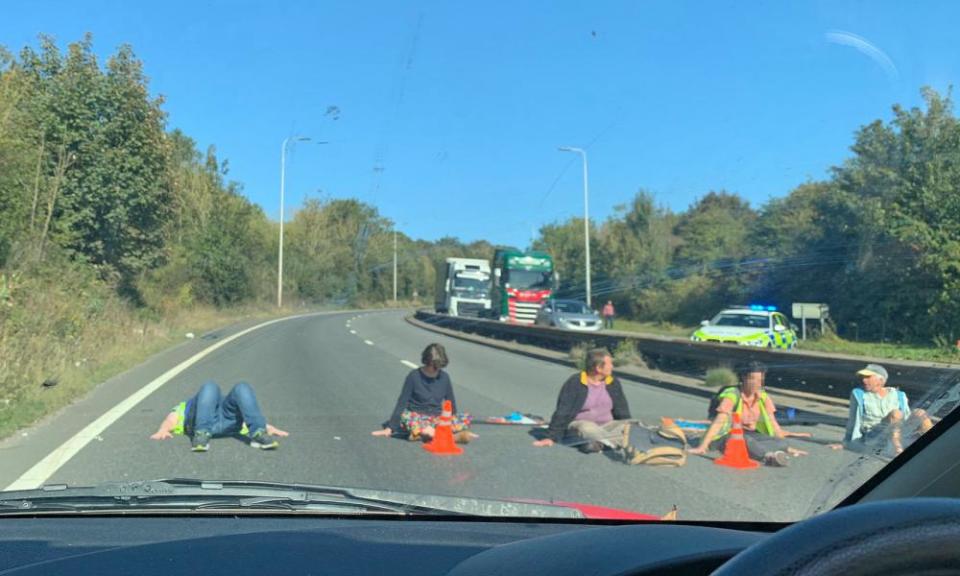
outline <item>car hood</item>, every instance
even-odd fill
[[[371,512],[410,515],[459,515],[510,518],[601,519],[626,520],[658,520],[664,518],[625,510],[574,502],[512,498],[499,499],[411,493],[397,491],[348,487],[256,481],[216,481],[193,479],[164,479],[160,480],[129,482],[113,482],[90,486],[46,485],[37,489],[0,492],[0,515],[84,512],[144,512],[176,509],[202,512],[206,510],[307,510],[326,513]]]
[[[702,335],[723,337],[728,336],[743,337],[763,333],[764,329],[760,328],[725,326],[704,326],[697,332]]]
[[[598,321],[600,316],[592,314],[586,314],[564,313],[555,313],[556,318],[567,321],[575,320],[578,321]]]

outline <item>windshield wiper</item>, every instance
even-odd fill
[[[339,487],[261,482],[227,481],[205,481],[189,479],[169,479],[140,482],[106,483],[89,487],[76,487],[65,485],[49,485],[33,490],[0,492],[0,515],[42,512],[81,512],[127,510],[204,510],[223,509],[307,511],[321,513],[365,513],[407,515],[456,514],[456,512],[356,495],[349,489]]]
[[[254,481],[210,481],[177,478],[150,481],[109,483],[85,487],[61,485],[48,485],[32,490],[0,492],[0,516],[42,513],[71,513],[151,511],[195,511],[226,510],[291,511],[322,514],[385,514],[409,516],[423,515],[584,519],[584,515],[578,509],[548,503],[409,493],[375,489]]]

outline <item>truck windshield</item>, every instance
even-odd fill
[[[545,289],[550,287],[551,273],[544,271],[508,270],[506,282],[510,287],[520,289]]]
[[[463,277],[457,276],[454,281],[454,287],[458,290],[472,292],[483,292],[488,291],[489,281],[475,278]]]

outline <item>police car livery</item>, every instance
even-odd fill
[[[797,335],[795,329],[786,316],[771,306],[752,305],[731,307],[720,312],[712,320],[703,322],[700,328],[691,337],[691,341],[702,342],[726,343],[769,348],[792,349],[797,346]]]

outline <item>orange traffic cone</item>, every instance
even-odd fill
[[[747,449],[739,414],[733,413],[733,425],[726,442],[725,449],[723,456],[713,461],[716,464],[741,469],[751,469],[760,466],[760,462],[750,459]]]
[[[452,402],[449,400],[444,401],[440,420],[435,429],[435,433],[432,441],[423,445],[423,449],[438,455],[459,455],[463,453],[463,449],[456,445],[454,439],[451,426],[452,418]]]

